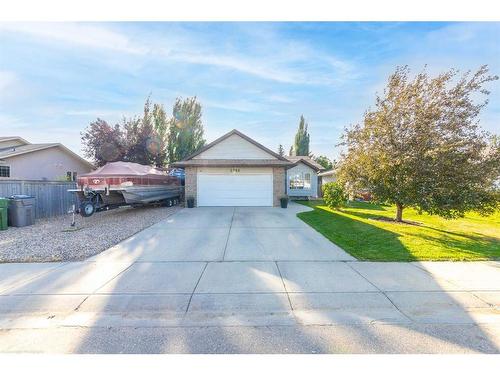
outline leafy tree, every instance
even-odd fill
[[[153,108],[152,117],[153,125],[156,137],[155,142],[156,148],[155,163],[157,167],[161,167],[165,165],[167,157],[168,136],[169,126],[169,120],[166,112],[162,104],[154,104]]]
[[[497,140],[479,128],[479,114],[487,103],[486,99],[479,101],[480,94],[489,95],[484,85],[499,78],[489,75],[487,66],[483,66],[473,74],[468,72],[459,77],[454,69],[431,78],[425,70],[410,80],[408,67],[399,67],[390,77],[382,96],[377,96],[375,109],[365,112],[363,123],[345,130],[342,143],[348,148],[340,163],[339,178],[347,183],[350,189],[368,188],[378,200],[395,204],[397,208],[396,221],[402,221],[403,208],[410,207],[447,218],[462,217],[466,211],[475,210],[482,214],[489,214],[499,206],[499,190],[495,182],[500,178],[500,146]]]
[[[314,157],[314,160],[319,164],[323,166],[326,170],[330,170],[333,169],[333,163],[328,157],[321,155],[317,157]]]
[[[120,160],[124,157],[125,151],[124,136],[122,130],[118,124],[111,126],[105,121],[99,118],[90,124],[81,134],[82,148],[85,156],[91,160],[96,166],[100,167],[109,162]]]
[[[295,156],[309,156],[309,141],[310,137],[308,131],[308,125],[305,121],[304,117],[301,116],[298,129],[296,134],[293,147],[293,152]]]
[[[158,104],[153,105],[148,97],[145,103],[142,117],[124,118],[121,123],[111,127],[106,121],[99,119],[91,123],[82,135],[82,142],[85,155],[94,161],[97,166],[101,166],[107,163],[120,160],[161,167],[165,165],[167,142],[168,122],[166,114],[162,106]]]
[[[338,208],[342,206],[347,200],[347,195],[344,189],[343,185],[336,182],[330,182],[322,185],[323,198],[326,205],[330,208]]]
[[[166,116],[160,105],[153,105],[148,97],[145,103],[142,118],[138,117],[128,119],[124,119],[122,127],[125,135],[126,149],[124,160],[138,163],[146,165],[154,165],[161,167],[165,164],[166,148]]]
[[[167,151],[168,155],[168,159],[170,163],[180,160],[195,152],[205,145],[203,125],[201,119],[201,106],[195,97],[185,99],[177,98],[173,108],[173,117],[170,121]]]
[[[283,146],[280,144],[278,148],[278,153],[280,156],[284,156],[285,152]]]
[[[293,146],[294,145],[290,146],[289,152],[289,156],[294,156],[294,153]]]

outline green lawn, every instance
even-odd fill
[[[405,208],[402,219],[422,223],[418,226],[373,220],[373,218],[384,216],[392,219],[395,215],[395,208],[391,206],[386,206],[369,203],[353,202],[341,210],[332,210],[325,206],[323,201],[304,201],[300,203],[313,207],[314,211],[299,213],[297,216],[330,240],[358,259],[362,260],[387,261],[442,260],[500,260],[500,211],[490,217],[485,217],[472,213],[461,219],[449,220],[425,214],[420,215],[414,210]]]

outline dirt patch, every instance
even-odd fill
[[[381,216],[379,217],[375,217],[368,219],[370,220],[374,220],[379,221],[388,222],[400,225],[408,225],[419,226],[423,225],[423,223],[414,221],[406,220],[401,221],[403,222],[399,222],[392,218]]]

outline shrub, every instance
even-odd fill
[[[336,182],[330,182],[323,185],[322,188],[324,201],[329,208],[337,208],[341,206],[345,203],[347,199],[347,195],[342,185]]]

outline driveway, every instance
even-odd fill
[[[288,209],[270,208],[206,208],[184,209],[85,262],[13,264],[0,264],[0,351],[93,352],[128,352],[151,353],[178,352],[284,352],[427,353],[500,352],[500,262],[451,263],[447,262],[391,263],[358,262],[297,218],[296,213],[309,208],[292,203]]]

